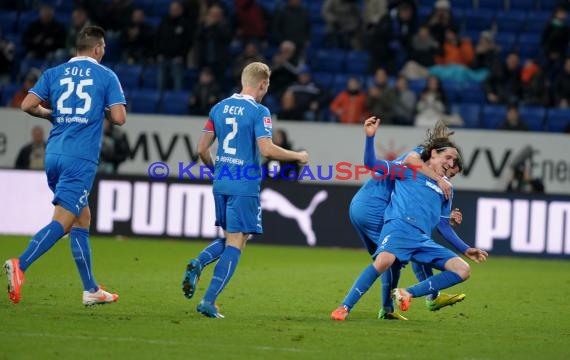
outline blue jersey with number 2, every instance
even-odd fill
[[[114,72],[90,57],[74,57],[67,62],[45,71],[33,88],[29,92],[50,103],[52,110],[52,118],[53,126],[48,139],[46,154],[53,154],[64,155],[87,160],[97,163],[99,159],[104,118],[104,109],[113,105],[126,103],[124,95],[118,79]]]
[[[215,166],[213,192],[219,194],[250,196],[259,196],[262,173],[259,149],[257,145],[257,139],[267,137],[272,138],[272,125],[269,110],[264,106],[256,102],[253,97],[247,95],[233,94],[232,96],[221,101],[211,109],[204,131],[214,133],[218,140],[218,147],[215,159]]]

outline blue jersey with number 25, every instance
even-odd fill
[[[104,109],[113,105],[126,103],[122,89],[118,79],[114,72],[91,58],[82,56],[72,58],[68,62],[46,70],[35,85],[29,92],[50,103],[52,110],[52,120],[53,126],[49,136],[46,150],[46,154],[59,154],[87,160],[97,163],[99,159],[104,118]]]
[[[260,155],[256,139],[267,137],[272,138],[272,124],[269,110],[264,106],[256,102],[253,97],[246,95],[234,94],[218,103],[211,110],[204,131],[209,132],[213,131],[218,140],[218,147],[215,159],[215,166],[213,192],[219,194],[250,196],[259,196],[261,179],[261,166]]]

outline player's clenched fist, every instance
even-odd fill
[[[378,118],[374,116],[367,118],[364,123],[364,128],[366,135],[366,136],[371,137],[375,135],[375,133],[381,122],[382,121]]]
[[[307,151],[303,150],[298,152],[299,156],[298,163],[302,165],[307,164],[309,161],[309,155]]]

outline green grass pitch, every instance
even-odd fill
[[[195,308],[210,279],[212,266],[204,272],[195,299],[188,300],[183,297],[180,286],[186,262],[207,243],[197,241],[179,242],[164,240],[118,240],[110,238],[93,238],[92,242],[96,280],[120,294],[119,303],[88,308],[81,305],[81,285],[69,248],[69,239],[63,239],[28,270],[20,304],[12,305],[5,294],[0,301],[0,359],[273,359],[568,359],[570,355],[570,262],[562,260],[539,260],[492,257],[483,265],[472,264],[472,279],[447,291],[467,293],[466,301],[435,313],[426,310],[423,299],[415,299],[406,315],[412,320],[405,322],[376,320],[381,288],[376,284],[357,306],[345,322],[334,322],[328,318],[368,260],[364,251],[341,249],[317,249],[271,246],[251,242],[246,249],[234,278],[218,300],[226,319],[208,319],[196,313]],[[3,259],[20,254],[27,244],[28,238],[3,235],[0,239],[0,254]],[[411,270],[405,269],[400,284],[409,285],[413,282]],[[5,275],[1,280],[5,287]]]

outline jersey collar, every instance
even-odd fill
[[[250,95],[247,95],[235,93],[232,96],[232,98],[239,98],[251,100],[255,102],[255,98]]]
[[[86,56],[77,56],[72,58],[67,62],[73,62],[77,61],[86,60],[92,62],[96,64],[98,64],[98,62],[94,59],[90,57]]]

